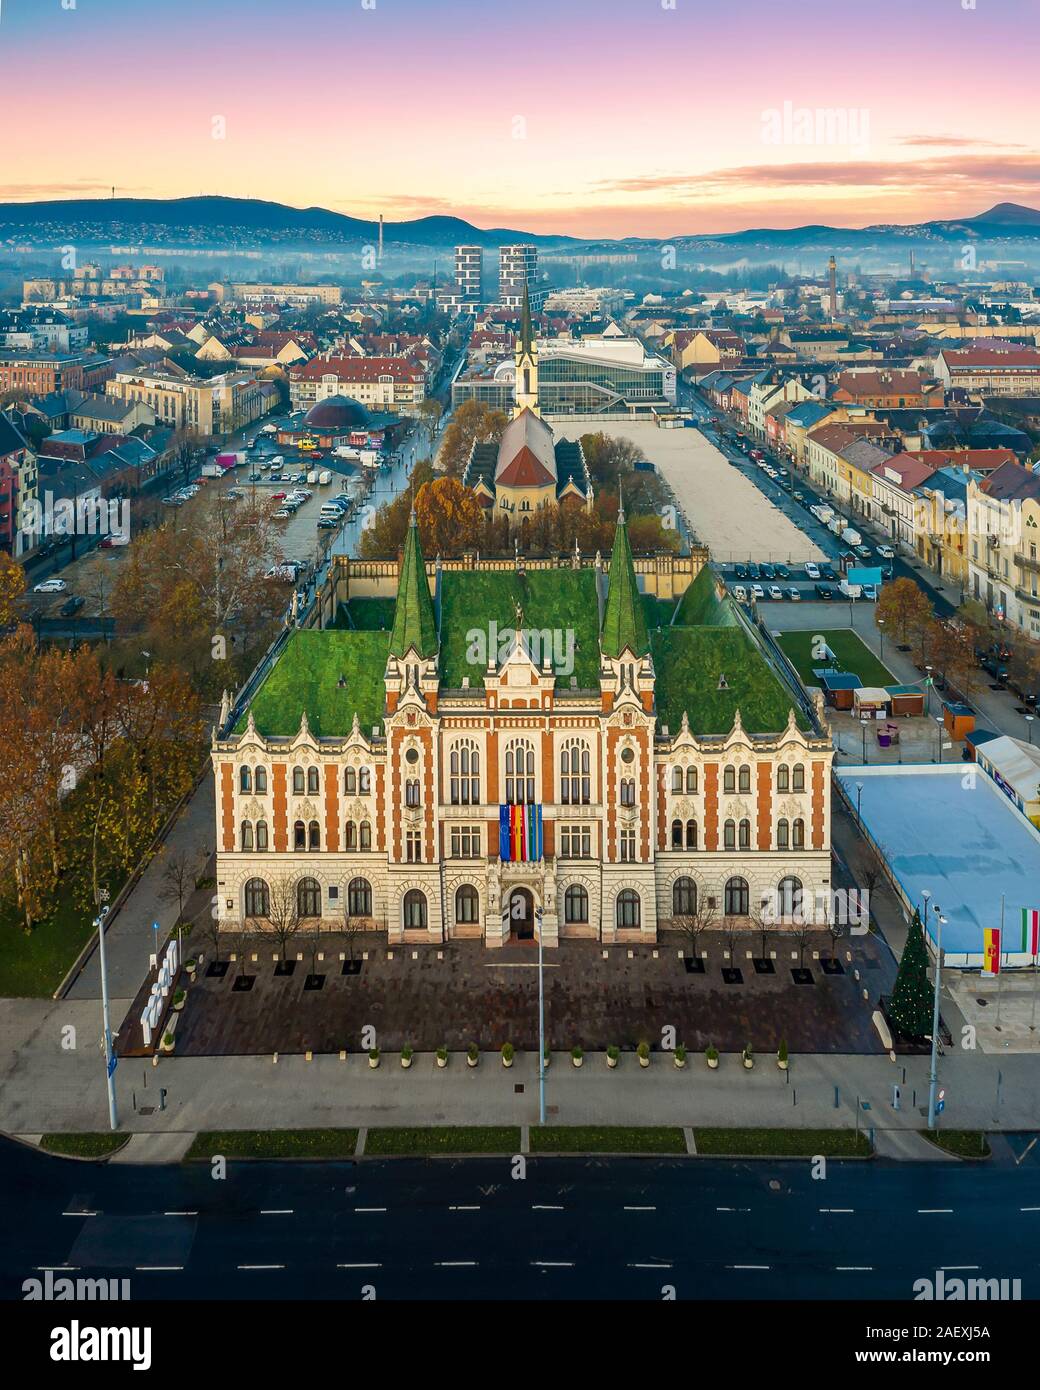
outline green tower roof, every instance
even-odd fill
[[[533,330],[530,309],[528,287],[525,279],[522,306],[520,343],[521,355],[530,355],[533,347]]]
[[[649,642],[642,599],[638,589],[624,515],[623,507],[619,513],[609,571],[609,584],[601,640],[602,649],[608,657],[617,658],[627,648],[640,657],[649,651]]]
[[[435,654],[438,649],[437,626],[419,538],[417,522],[413,511],[406,539],[399,581],[394,620],[389,646],[389,653],[401,658],[413,647],[421,658],[427,658]]]

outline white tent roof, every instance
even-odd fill
[[[1033,802],[1040,798],[1040,749],[1008,736],[1003,736],[980,745],[976,754],[986,763],[994,767],[1004,782],[1011,786],[1024,802]]]

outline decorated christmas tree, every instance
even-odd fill
[[[900,963],[889,1006],[889,1018],[905,1037],[919,1038],[931,1034],[933,990],[928,977],[928,956],[919,912],[915,909]]]

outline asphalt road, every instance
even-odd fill
[[[0,1252],[0,1297],[19,1297],[21,1282],[44,1268],[70,1267],[84,1277],[128,1277],[135,1300],[360,1298],[368,1285],[379,1299],[660,1299],[667,1284],[679,1299],[912,1299],[914,1281],[942,1269],[975,1278],[1021,1278],[1023,1299],[1035,1298],[1040,1287],[1040,1219],[1035,1166],[830,1161],[824,1179],[814,1179],[809,1161],[755,1163],[680,1159],[527,1159],[525,1178],[514,1178],[515,1159],[267,1163],[229,1162],[226,1179],[215,1181],[207,1164],[137,1167],[64,1161],[3,1140],[0,1157],[7,1230]]]

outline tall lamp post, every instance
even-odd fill
[[[543,910],[539,907],[535,913],[538,926],[538,982],[539,1018],[539,1123],[544,1128],[546,1119],[545,1096],[545,1051],[544,1028],[544,979],[543,956]]]
[[[113,1055],[110,1019],[106,953],[105,942],[105,921],[109,912],[109,905],[102,906],[94,923],[98,931],[103,1014],[103,1027],[108,1103],[110,1127],[114,1132],[118,1127],[114,1075],[116,1060]]]
[[[943,736],[944,732],[944,720],[942,716],[936,716],[938,749],[938,763],[942,763]]]
[[[1025,715],[1025,720],[1027,724],[1028,740],[1030,745],[1032,745],[1032,726],[1034,718],[1032,714]]]
[[[883,645],[884,641],[884,629],[885,619],[878,617],[877,622],[880,644],[880,659],[883,663],[884,649]]]
[[[931,699],[932,677],[932,667],[930,664],[925,666],[926,678],[926,715],[930,716],[931,710]]]
[[[862,760],[865,766],[867,761],[866,748],[866,731],[868,720],[864,715],[860,719],[862,735]]]
[[[929,1096],[928,1127],[933,1131],[936,1127],[937,1055],[940,1009],[941,971],[941,941],[942,927],[945,921],[937,904],[935,908],[937,928],[935,955],[932,1034],[931,1047],[931,1059],[929,1081]],[[927,934],[927,894],[925,895],[926,927]]]
[[[857,797],[857,819],[862,825],[861,810],[861,796],[864,784],[860,781],[857,781],[856,785]]]

